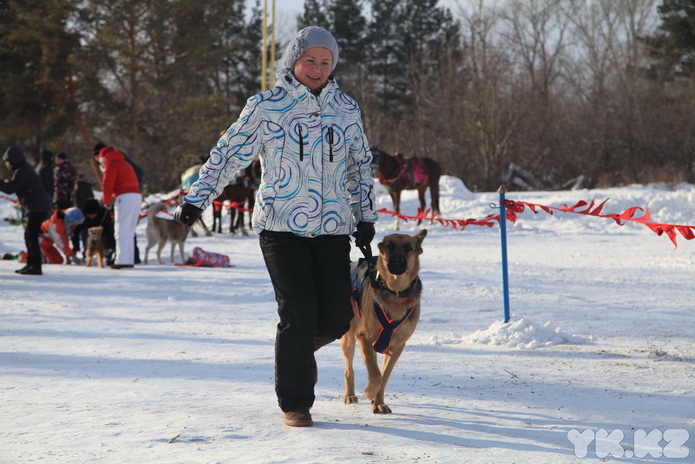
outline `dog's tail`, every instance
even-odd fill
[[[168,209],[167,205],[163,202],[157,202],[152,204],[151,204],[148,211],[148,219],[151,219],[156,218],[158,213],[168,210]]]

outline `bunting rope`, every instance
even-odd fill
[[[564,205],[561,207],[554,207],[526,202],[506,200],[504,203],[507,208],[507,218],[514,223],[516,219],[516,215],[523,212],[527,206],[534,214],[538,214],[541,210],[551,215],[556,211],[579,214],[597,217],[612,219],[619,225],[623,226],[626,221],[640,223],[647,227],[659,236],[666,234],[677,249],[677,237],[678,233],[687,240],[691,240],[695,238],[695,226],[687,225],[679,225],[659,223],[651,221],[651,213],[650,215],[648,204],[644,208],[638,207],[632,207],[619,214],[601,214],[604,206],[610,199],[610,197],[596,206],[595,199],[590,202],[580,201],[572,206]],[[645,212],[640,216],[636,215],[641,211]],[[578,210],[585,207],[585,209]]]
[[[247,212],[252,213],[254,209],[249,209],[243,208],[244,203],[240,202],[225,202],[220,205],[228,209],[233,208],[241,212]],[[179,198],[185,195],[185,191],[182,190],[176,195],[166,200],[162,200],[168,207],[176,206],[180,203]],[[173,213],[164,210],[159,212],[157,216],[161,218],[173,220]],[[150,205],[148,204],[143,206],[138,219],[144,219],[148,214]],[[214,204],[218,202],[213,202]]]
[[[651,221],[651,215],[648,204],[643,208],[639,207],[632,207],[619,214],[601,214],[610,197],[597,205],[595,199],[588,203],[582,200],[572,206],[564,205],[556,207],[521,201],[506,200],[503,202],[506,209],[506,219],[513,223],[517,221],[517,215],[523,213],[527,208],[537,215],[542,211],[552,215],[557,211],[578,214],[609,219],[613,219],[618,225],[622,226],[627,222],[633,222],[642,224],[659,236],[666,234],[677,249],[677,239],[679,234],[687,240],[695,240],[695,225],[686,225],[668,224]],[[496,221],[499,225],[500,214],[490,214],[481,219],[447,219],[432,215],[430,209],[424,210],[418,209],[417,215],[411,216],[398,213],[382,208],[377,213],[392,215],[406,222],[411,220],[418,221],[423,220],[436,222],[443,226],[462,231],[469,225],[478,226],[493,227]],[[177,195],[165,201],[170,206],[177,204],[177,199],[184,195],[185,191],[180,191]],[[233,203],[227,206],[245,212],[252,212],[254,209],[244,209],[240,203]],[[16,199],[0,194],[0,198],[17,204]],[[141,212],[141,219],[147,215],[147,209]],[[639,212],[645,213],[638,217]]]
[[[227,200],[226,202],[221,203],[214,201],[213,200],[213,204],[220,204],[221,207],[225,207],[228,210],[233,208],[240,212],[244,212],[253,213],[253,208],[249,209],[247,209],[243,207],[245,203],[246,202],[231,202]]]
[[[683,225],[667,224],[651,221],[651,215],[647,204],[646,208],[632,207],[619,214],[601,214],[610,197],[597,205],[594,199],[589,203],[582,200],[571,206],[553,207],[529,202],[506,200],[503,203],[506,209],[506,219],[513,223],[516,222],[518,214],[523,213],[528,207],[535,215],[543,211],[551,215],[556,211],[613,219],[618,225],[622,226],[627,222],[641,223],[658,235],[667,235],[677,249],[678,233],[687,240],[695,240],[695,225]],[[436,222],[446,227],[462,231],[469,225],[492,227],[496,221],[499,225],[500,214],[492,214],[480,219],[445,219],[431,214],[430,209],[423,211],[418,208],[418,214],[414,216],[405,215],[384,209],[379,209],[377,213],[392,215],[407,222],[411,220],[424,220]],[[637,212],[645,212],[640,217]]]
[[[186,190],[182,189],[180,189],[178,193],[175,195],[166,200],[163,200],[169,207],[176,206],[182,202],[179,199],[186,195]]]
[[[4,199],[16,204],[19,203],[18,199],[6,196],[7,195],[1,195],[0,193],[0,198],[3,199]]]
[[[462,231],[469,225],[493,227],[495,222],[499,223],[499,214],[492,214],[480,219],[445,219],[431,214],[431,210],[429,209],[422,211],[419,207],[417,216],[409,216],[398,213],[382,208],[376,212],[379,213],[392,215],[406,222],[410,220],[425,220],[437,222],[443,226]],[[506,216],[509,220],[509,215]]]

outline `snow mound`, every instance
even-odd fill
[[[443,175],[440,179],[439,187],[441,196],[451,196],[469,200],[473,199],[477,196],[469,190],[465,185],[462,180],[456,177]]]
[[[559,328],[552,327],[550,322],[542,324],[523,318],[506,323],[500,321],[494,322],[488,329],[475,331],[472,335],[462,338],[466,342],[480,344],[505,346],[524,349],[532,349],[563,344],[587,344],[592,339],[578,335],[572,335],[561,332]]]

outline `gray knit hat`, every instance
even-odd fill
[[[309,49],[315,47],[322,47],[328,49],[332,55],[332,60],[331,73],[335,69],[339,56],[339,47],[334,37],[326,29],[315,26],[310,26],[297,32],[290,41],[284,55],[284,64],[286,68],[293,69],[296,61]]]

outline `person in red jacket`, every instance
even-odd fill
[[[75,258],[75,253],[71,247],[69,238],[74,228],[83,222],[85,218],[82,212],[79,208],[73,207],[66,210],[56,209],[50,217],[41,224],[41,235],[40,248],[48,264],[61,264],[65,262],[70,263]]]
[[[116,243],[116,254],[114,264],[110,267],[114,269],[133,268],[135,257],[134,242],[135,232],[140,212],[142,197],[137,177],[134,169],[125,159],[125,155],[119,152],[112,146],[108,146],[101,149],[99,153],[99,161],[103,174],[102,184],[103,194],[103,203],[108,208],[113,202]]]

